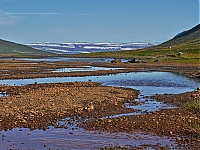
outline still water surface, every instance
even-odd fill
[[[187,92],[192,91],[198,87],[200,86],[199,82],[183,76],[172,73],[166,72],[132,72],[130,73],[121,73],[113,75],[94,76],[78,77],[68,77],[52,78],[54,77],[46,78],[24,79],[22,79],[0,80],[0,84],[15,85],[21,85],[32,84],[36,82],[39,83],[48,83],[69,82],[89,82],[87,81],[99,82],[103,84],[103,85],[114,86],[132,88],[139,90],[143,94],[147,95],[164,94],[166,93],[171,94],[175,94]]]
[[[21,129],[16,128],[12,130],[6,131],[0,131],[0,144],[2,149],[14,148],[27,149],[31,148],[38,149],[60,148],[62,149],[66,148],[71,149],[96,149],[100,147],[113,146],[120,145],[118,146],[133,145],[150,144],[155,145],[159,142],[161,146],[169,145],[168,149],[180,149],[176,143],[175,140],[167,137],[161,137],[137,132],[129,134],[127,133],[114,133],[112,134],[104,132],[100,133],[97,131],[88,131],[78,127],[75,124],[67,129],[62,128],[58,129],[51,127],[45,131],[37,130],[31,131],[25,128]],[[187,92],[192,91],[198,87],[199,87],[199,82],[176,74],[165,72],[138,72],[136,73],[122,73],[114,75],[95,76],[79,77],[46,78],[27,79],[13,80],[0,80],[0,84],[17,85],[21,85],[37,83],[45,83],[68,82],[73,82],[77,81],[84,82],[88,81],[99,82],[104,85],[122,87],[133,88],[141,91],[141,93],[136,100],[141,104],[134,106],[127,104],[126,103],[126,107],[135,109],[140,111],[127,114],[117,114],[113,116],[105,116],[106,118],[109,117],[113,118],[123,116],[139,115],[146,112],[150,112],[159,110],[165,108],[175,108],[175,106],[168,105],[156,101],[152,99],[146,99],[145,96],[168,93],[169,94],[175,94]],[[149,147],[146,149],[154,149]]]

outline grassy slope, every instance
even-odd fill
[[[48,54],[48,53],[38,50],[36,50],[27,46],[11,42],[3,40],[0,39],[0,54],[11,55],[37,55]]]
[[[83,57],[105,57],[124,58],[134,58],[132,57],[141,58],[152,58],[148,61],[153,61],[157,60],[162,61],[179,62],[198,63],[200,62],[200,36],[199,38],[200,30],[200,25],[197,25],[197,26],[176,36],[172,39],[159,45],[148,48],[137,50],[131,50],[115,52],[104,52],[100,53],[82,54],[78,56]],[[178,52],[180,52],[180,51],[184,53],[181,57],[178,57]]]

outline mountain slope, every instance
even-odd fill
[[[177,35],[172,39],[157,46],[158,47],[175,47],[183,49],[187,48],[188,49],[194,48],[192,49],[196,48],[199,49],[200,43],[200,24],[191,29],[178,34],[179,35]]]
[[[34,49],[24,45],[15,43],[13,42],[11,42],[0,39],[0,54],[10,54],[25,55],[35,55],[48,54],[48,53],[38,50]]]
[[[105,57],[124,58],[138,58],[143,60],[146,59],[145,61],[151,62],[155,61],[156,63],[157,61],[164,62],[169,62],[190,63],[200,63],[200,25],[198,25],[193,28],[187,31],[180,33],[170,40],[158,45],[142,49],[134,50],[130,50],[114,52],[97,53],[83,54],[79,55],[82,57]],[[182,56],[178,54],[181,52]]]

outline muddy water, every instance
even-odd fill
[[[111,146],[117,146],[134,145],[138,146],[144,144],[148,144],[155,145],[158,143],[162,146],[168,145],[169,149],[175,149],[180,148],[175,144],[175,140],[167,137],[160,137],[142,133],[134,133],[130,134],[126,133],[116,133],[112,134],[108,133],[100,133],[97,131],[88,131],[81,128],[77,127],[77,123],[72,125],[68,125],[68,129],[60,128],[49,127],[46,131],[37,130],[31,131],[28,129],[20,129],[16,128],[12,130],[8,131],[0,131],[0,145],[2,149],[14,148],[27,149],[31,148],[38,149],[47,149],[51,148],[55,149],[57,148],[61,149],[65,148],[72,149],[96,149],[100,147]],[[149,98],[146,98],[146,96],[157,94],[163,94],[167,93],[170,94],[174,94],[192,91],[198,87],[199,87],[199,82],[197,82],[188,78],[171,73],[163,72],[139,72],[137,73],[122,73],[115,75],[99,76],[77,77],[53,78],[48,78],[17,80],[1,80],[0,84],[17,85],[31,84],[35,82],[40,83],[70,82],[81,81],[89,81],[100,82],[104,85],[125,87],[132,88],[140,90],[141,93],[137,99],[135,100],[139,102],[139,105],[125,104],[128,108],[133,108],[139,111],[128,114],[117,114],[114,116],[106,116],[109,117],[113,117],[113,118],[121,116],[139,115],[143,113],[155,111],[165,108],[174,108],[175,106],[165,104],[161,103]],[[68,122],[68,120],[62,120],[58,123],[64,123]]]

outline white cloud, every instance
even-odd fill
[[[8,26],[15,25],[18,21],[23,20],[21,19],[25,17],[23,16],[34,15],[44,16],[49,15],[59,15],[62,13],[29,13],[25,12],[19,13],[11,12],[7,12],[0,10],[0,26]]]
[[[4,16],[0,15],[0,26],[9,26],[14,25],[19,21],[21,20],[21,17],[17,16]]]
[[[4,12],[0,11],[0,14],[9,15],[59,15],[62,13],[30,13],[24,12],[20,13],[8,12]]]
[[[21,20],[22,17],[20,16],[6,15],[5,16],[5,11],[4,13],[1,9],[0,12],[0,26],[10,26],[15,24],[20,20]]]

